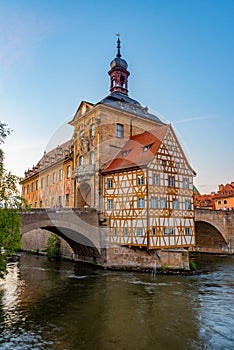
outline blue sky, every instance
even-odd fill
[[[129,95],[173,125],[183,144],[192,166],[198,174],[194,182],[202,194],[217,190],[218,184],[234,181],[233,135],[234,131],[234,0],[175,0],[101,1],[15,0],[0,0],[0,120],[6,122],[14,130],[4,146],[7,168],[22,177],[24,171],[36,163],[48,146],[56,146],[59,137],[68,138],[72,131],[66,124],[73,116],[82,100],[97,102],[109,93],[109,64],[116,54],[116,32],[121,33],[122,57],[127,60],[131,74],[129,80]]]

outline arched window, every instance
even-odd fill
[[[79,166],[83,166],[84,162],[84,158],[85,157],[81,156],[79,158]]]
[[[121,87],[124,87],[125,89],[125,78],[122,74],[120,77],[120,83]]]
[[[111,80],[111,87],[114,87],[115,85],[115,77],[112,77]]]

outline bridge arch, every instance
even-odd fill
[[[210,253],[208,252],[217,253],[228,253],[229,251],[228,243],[225,237],[215,225],[209,222],[201,220],[196,220],[195,222],[196,242],[196,246],[195,250],[198,251],[205,252]]]
[[[41,210],[43,211],[25,213],[21,214],[22,227],[21,232],[23,242],[26,241],[29,232],[34,232],[39,230],[41,235],[37,236],[37,242],[40,241],[45,245],[48,238],[48,231],[55,233],[65,241],[72,249],[75,254],[76,260],[78,260],[100,264],[105,263],[105,240],[103,238],[98,225],[98,215],[94,212],[86,211],[78,212],[71,210],[49,211]]]

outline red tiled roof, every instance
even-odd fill
[[[223,198],[232,197],[234,196],[234,186],[231,184],[226,184],[226,185],[222,187],[223,188],[219,190],[215,195],[215,199],[219,199]]]
[[[145,165],[149,163],[153,158],[157,152],[166,133],[170,125],[166,124],[157,127],[150,131],[145,132],[131,137],[106,168],[103,169],[103,173],[125,169],[129,168],[140,167]]]

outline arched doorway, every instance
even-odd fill
[[[87,183],[82,183],[77,190],[77,193],[76,204],[78,208],[81,208],[87,205],[87,206],[91,206],[91,188],[89,184]]]

